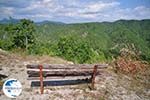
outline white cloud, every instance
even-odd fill
[[[110,8],[114,7],[119,5],[119,2],[112,2],[108,3],[98,2],[94,2],[91,4],[87,5],[86,10],[87,8],[87,11],[97,12],[100,11]]]
[[[96,17],[101,14],[97,14],[99,13],[107,10],[110,8],[112,8],[120,4],[117,2],[106,3],[102,2],[94,2],[84,3],[84,4],[80,2],[75,2],[74,0],[73,4],[70,4],[70,3],[66,6],[70,6],[66,8],[65,6],[61,7],[65,9],[61,9],[61,8],[56,11],[56,15],[61,16],[71,17],[79,19],[77,18],[89,18],[87,19],[92,18],[96,18]]]
[[[150,16],[150,8],[147,8],[143,6],[139,6],[135,8],[134,7],[134,12],[139,14],[140,16],[144,16],[142,15],[146,16]]]
[[[14,10],[12,7],[1,7],[0,12],[5,15],[12,15]]]
[[[124,8],[126,9],[117,8],[114,12],[113,10],[114,14],[113,17],[115,17],[115,19],[149,19],[150,17],[150,8],[149,8],[142,6],[138,6],[132,9],[130,8]]]
[[[14,8],[10,7],[0,7],[0,18],[8,18],[9,16],[13,16],[14,12]]]

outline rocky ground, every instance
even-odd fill
[[[31,88],[30,86],[31,84],[29,80],[27,80],[26,65],[29,64],[45,64],[43,63],[52,64],[60,63],[67,64],[71,64],[72,63],[56,57],[41,56],[22,56],[15,54],[11,54],[5,51],[1,50],[0,51],[0,74],[3,74],[8,76],[8,78],[3,79],[5,80],[11,78],[15,78],[19,80],[22,84],[23,90],[22,89],[22,93],[18,98],[17,96],[16,100],[150,100],[150,76],[146,77],[145,81],[136,79],[129,76],[130,75],[126,75],[119,73],[115,73],[112,68],[111,66],[107,69],[103,70],[101,75],[96,76],[96,81],[95,90],[90,90],[90,84],[75,85],[65,86],[56,86],[46,87],[44,91],[44,94],[40,94],[39,88]],[[4,95],[0,95],[0,100],[12,100]]]

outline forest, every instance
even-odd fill
[[[75,23],[69,24],[58,22],[47,21],[39,22],[33,22],[32,20],[26,19],[17,20],[15,19],[10,19],[6,21],[0,21],[0,48],[7,51],[24,53],[28,55],[44,55],[57,56],[76,63],[90,63],[109,62],[121,55],[120,54],[121,50],[125,49],[131,51],[137,55],[139,59],[150,62],[150,19],[138,20],[120,20],[113,22],[99,22],[79,23]]]

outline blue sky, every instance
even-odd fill
[[[113,21],[121,19],[139,19],[137,20],[144,19],[150,19],[150,0],[0,0],[0,19],[12,17],[17,19],[26,18],[36,21],[50,20],[51,21],[58,21],[68,23],[88,22],[94,22]]]

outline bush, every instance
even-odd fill
[[[14,46],[18,48],[19,47],[23,49],[26,49],[24,48],[28,49],[28,47],[34,43],[35,43],[35,39],[34,35],[35,31],[35,27],[33,21],[32,21],[25,19],[21,19],[23,20],[19,20],[21,21],[17,24],[15,30],[17,31],[14,33],[13,40]]]
[[[54,52],[56,51],[53,50],[54,46],[53,48],[54,44],[47,43],[35,42],[37,43],[33,43],[35,44],[31,46],[28,50],[28,54],[35,55],[55,55]]]
[[[57,44],[57,55],[60,56],[64,57],[65,59],[70,60],[76,63],[92,63],[98,61],[96,60],[101,60],[105,58],[103,53],[101,54],[96,53],[90,46],[90,45],[81,38],[68,36],[66,37],[64,37],[60,38],[59,42]]]
[[[5,50],[11,50],[12,48],[13,43],[11,43],[13,42],[9,39],[5,40],[0,40],[0,48],[4,49]]]

